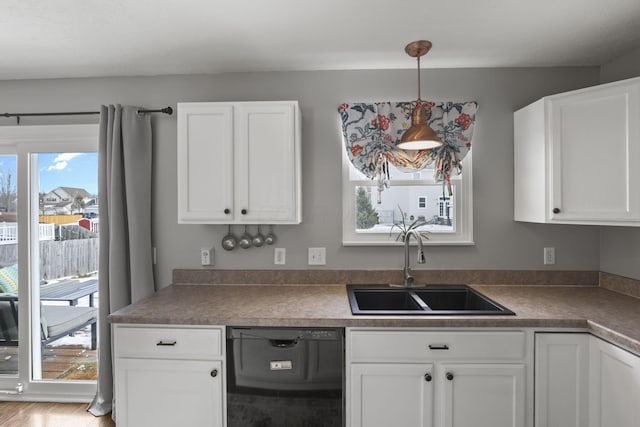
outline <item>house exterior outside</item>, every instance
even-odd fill
[[[431,223],[443,225],[451,225],[451,219],[453,204],[453,198],[444,196],[443,191],[441,186],[412,186],[389,189],[384,192],[379,204],[377,203],[375,188],[372,192],[373,187],[365,187],[371,204],[378,213],[379,220],[379,224],[390,226],[395,223],[401,221],[399,207],[405,213],[405,220],[411,222],[417,219],[421,218]]]
[[[41,200],[41,213],[45,215],[67,215],[84,212],[84,207],[92,200],[95,205],[95,200],[84,188],[64,187],[58,187],[43,196]],[[77,199],[83,200],[80,206],[76,202]]]

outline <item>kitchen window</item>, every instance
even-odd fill
[[[407,224],[419,219],[424,219],[428,223],[419,229],[429,233],[425,245],[466,245],[473,244],[472,190],[472,157],[470,152],[463,161],[463,171],[461,175],[451,174],[451,189],[453,194],[449,195],[449,190],[440,182],[435,182],[433,165],[417,172],[403,172],[389,164],[389,187],[383,190],[378,204],[377,182],[368,178],[355,168],[343,152],[343,246],[371,246],[398,245],[402,242],[396,242],[397,229],[392,230],[394,224],[402,222],[402,216]],[[426,203],[429,198],[439,203]]]

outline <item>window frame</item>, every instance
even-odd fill
[[[425,245],[437,246],[442,245],[474,245],[473,230],[472,154],[470,150],[462,162],[463,170],[461,176],[451,175],[454,192],[454,206],[456,222],[456,231],[452,233],[436,232],[429,232],[429,239],[424,241]],[[356,198],[355,189],[359,186],[376,186],[376,182],[372,180],[351,180],[350,172],[353,167],[343,148],[342,153],[342,246],[398,246],[404,244],[396,239],[398,233],[389,234],[385,233],[356,233],[356,223],[355,214]],[[409,180],[390,180],[390,186],[435,184],[442,185],[431,179],[425,179],[418,182]],[[384,190],[381,196],[384,197]]]

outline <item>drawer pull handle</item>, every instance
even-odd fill
[[[452,381],[454,379],[454,375],[450,372],[447,372],[446,375],[447,380]]]
[[[431,344],[427,347],[431,350],[448,350],[449,348],[449,346],[445,344],[441,345],[433,345]]]
[[[178,342],[174,340],[172,341],[167,341],[161,340],[155,345],[160,346],[175,346],[177,343]]]
[[[425,381],[427,382],[431,382],[432,380],[432,375],[430,373],[426,373],[424,376]]]
[[[213,369],[210,373],[211,377],[216,378],[218,374],[218,370],[217,369]]]

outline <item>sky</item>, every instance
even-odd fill
[[[83,188],[91,194],[98,194],[98,153],[92,152],[90,153],[38,153],[40,181],[40,192],[48,192],[58,187],[70,187]],[[12,180],[15,184],[16,170],[16,155],[0,155],[0,178],[6,177],[8,174],[12,174]]]

